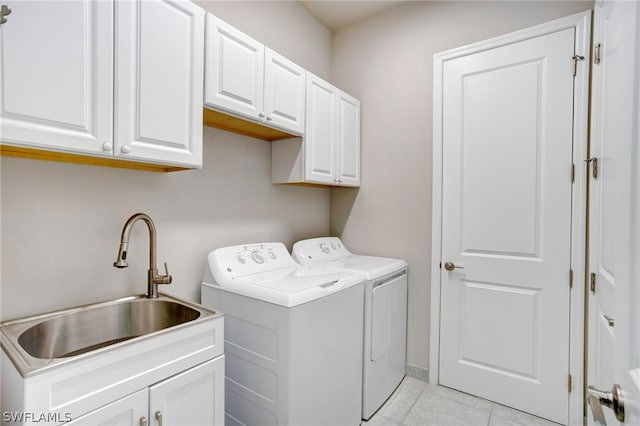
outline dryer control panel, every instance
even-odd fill
[[[352,253],[347,250],[341,240],[336,237],[323,237],[319,238],[309,239],[296,242],[293,247],[292,253],[294,258],[303,265],[307,265],[325,261],[330,261],[352,255]]]

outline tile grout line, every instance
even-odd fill
[[[403,426],[406,419],[408,415],[411,411],[415,405],[427,388],[427,386],[420,391],[420,392],[416,398],[410,406],[402,418],[399,424],[401,426]],[[428,386],[428,382],[427,385]]]
[[[487,426],[491,426],[493,414],[495,407],[495,403],[492,403],[491,406],[490,415],[489,417]]]

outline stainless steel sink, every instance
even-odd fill
[[[62,363],[75,357],[86,356],[97,351],[106,350],[112,346],[177,328],[193,322],[222,315],[200,306],[165,295],[150,300],[142,295],[84,306],[34,317],[11,321],[2,324],[1,333],[3,347],[23,376],[41,368]]]

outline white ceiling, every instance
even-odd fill
[[[404,0],[381,1],[373,0],[360,0],[338,1],[334,0],[314,1],[302,1],[299,2],[313,15],[332,31],[337,30],[349,24],[366,17],[374,15],[380,12],[405,2]]]

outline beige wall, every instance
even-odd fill
[[[136,224],[131,237],[128,269],[118,270],[113,267],[122,227],[129,216],[138,211],[146,212],[154,219],[158,233],[158,262],[167,262],[175,283],[160,290],[199,302],[201,281],[207,253],[216,247],[259,241],[281,241],[289,245],[298,239],[327,234],[329,229],[329,190],[272,185],[270,143],[208,128],[204,129],[204,169],[165,174],[1,157],[1,319],[5,320],[72,306],[145,292],[148,263],[148,238],[144,224]],[[230,23],[246,32],[317,74],[328,76],[330,69],[330,32],[296,2],[261,4],[204,3]]]
[[[331,40],[330,31],[297,2],[291,1],[228,1],[194,0],[200,6],[267,46],[322,78],[330,80]]]
[[[331,233],[342,237],[346,245],[355,252],[405,258],[409,264],[408,364],[423,369],[428,369],[431,259],[432,82],[433,54],[592,8],[592,2],[509,2],[455,1],[449,2],[411,1],[345,28],[334,35],[332,49],[332,83],[360,99],[362,104],[362,185],[360,189],[331,189]]]

